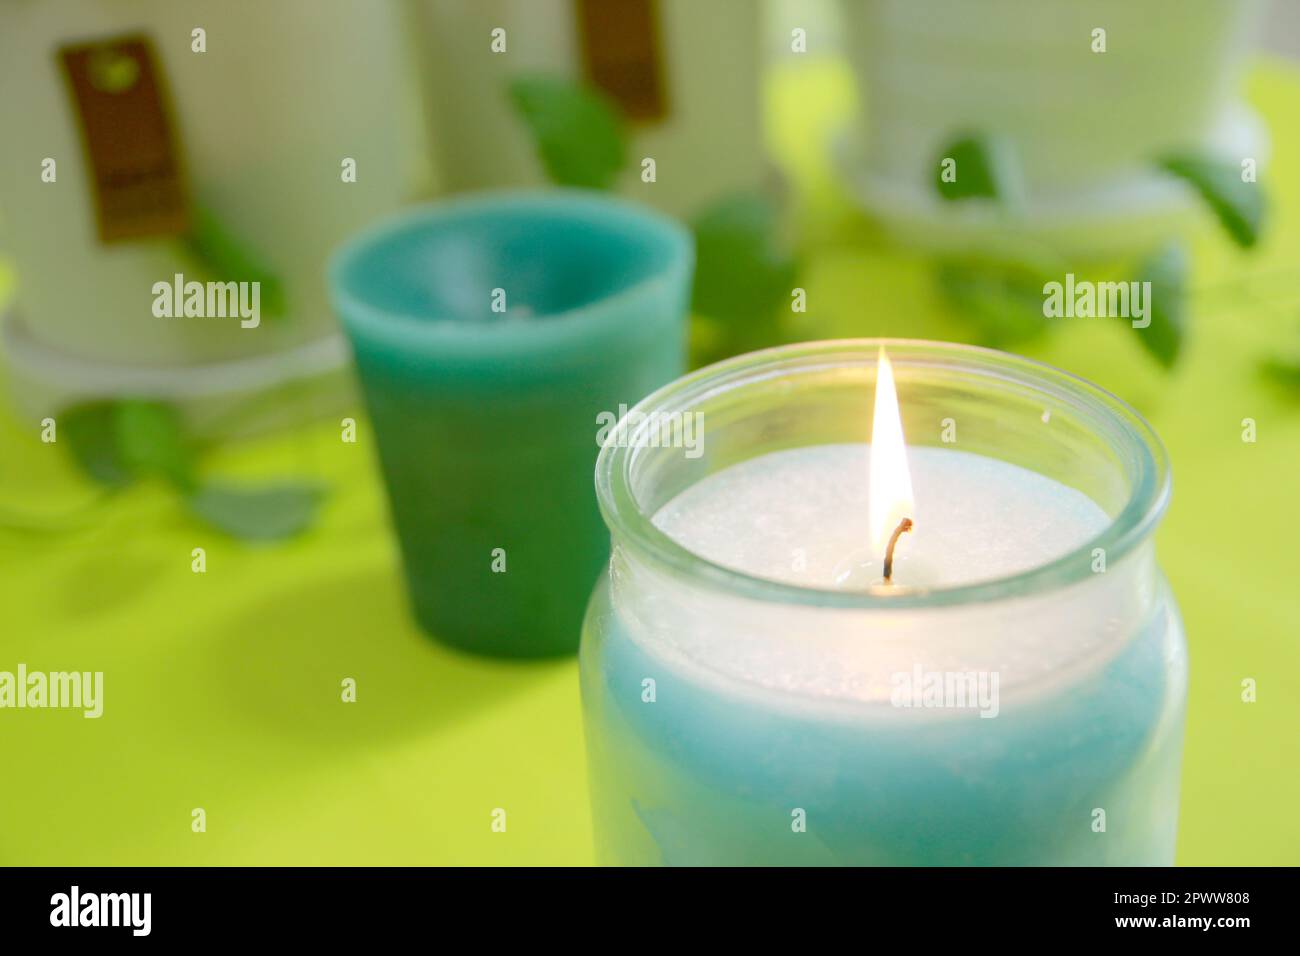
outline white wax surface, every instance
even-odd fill
[[[868,524],[869,444],[815,446],[772,453],[726,468],[682,492],[654,515],[655,524],[688,549],[716,563],[768,579],[811,587],[862,590],[880,583],[883,554],[872,554]],[[893,582],[899,587],[949,587],[1013,575],[1054,560],[1090,541],[1111,522],[1106,513],[1088,496],[1040,474],[986,456],[940,447],[916,447],[907,449],[916,504],[913,531],[900,537],[895,554]]]

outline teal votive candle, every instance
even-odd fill
[[[332,300],[350,339],[373,428],[414,612],[425,631],[450,644],[484,654],[524,657],[558,655],[576,650],[587,595],[608,557],[609,540],[591,486],[603,413],[614,413],[682,373],[694,252],[690,235],[674,221],[632,204],[581,192],[554,191],[541,193],[493,193],[422,207],[363,232],[335,254],[329,272]]]

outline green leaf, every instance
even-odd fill
[[[775,202],[763,194],[745,192],[729,196],[708,207],[691,223],[696,245],[696,265],[693,290],[693,309],[698,313],[721,321],[732,344],[754,347],[773,344],[778,336],[778,306],[789,302],[799,267],[780,238],[781,211]]]
[[[1300,389],[1300,356],[1288,356],[1284,357],[1271,357],[1260,361],[1260,369],[1267,378],[1274,383],[1289,389]]]
[[[1144,347],[1164,368],[1171,368],[1176,362],[1181,350],[1187,325],[1187,285],[1190,268],[1189,256],[1182,244],[1174,242],[1166,246],[1139,266],[1137,280],[1151,282],[1148,300],[1148,327],[1133,329]]]
[[[160,475],[185,491],[194,485],[194,453],[185,437],[179,416],[174,407],[158,402],[127,400],[116,404],[113,417],[118,451],[124,464],[133,475]]]
[[[312,525],[323,496],[322,488],[314,485],[287,482],[258,488],[235,487],[216,483],[205,484],[187,498],[188,507],[197,516],[233,537],[248,541],[274,541],[295,535]]]
[[[1244,249],[1252,247],[1257,243],[1266,209],[1266,202],[1262,189],[1256,182],[1243,182],[1240,168],[1234,164],[1196,155],[1177,155],[1163,159],[1159,165],[1167,171],[1183,179],[1193,186],[1235,242]]]
[[[238,539],[257,541],[277,540],[297,533],[312,524],[324,493],[318,486],[286,482],[260,487],[236,487],[210,482],[199,485],[195,477],[193,449],[185,437],[179,416],[173,407],[155,402],[131,400],[116,402],[95,402],[72,408],[60,414],[58,429],[78,462],[91,478],[111,488],[120,488],[145,475],[157,475],[171,482],[184,494],[187,505],[195,515]]]
[[[940,151],[934,162],[936,189],[941,198],[951,201],[979,198],[1007,201],[1019,196],[1022,191],[1022,178],[1013,148],[1006,140],[975,135],[966,135],[952,142]],[[946,170],[951,170],[952,181],[945,181]]]
[[[122,456],[117,437],[116,420],[116,402],[100,401],[69,408],[59,414],[57,427],[77,463],[91,479],[109,488],[120,488],[129,485],[135,477]]]
[[[562,78],[538,75],[517,77],[510,82],[509,96],[514,108],[526,123],[535,141],[537,152],[551,180],[560,185],[597,189],[609,189],[626,160],[627,146],[622,120],[615,106],[603,94]]]
[[[167,404],[138,400],[90,402],[70,409],[60,414],[60,430],[78,463],[91,479],[111,488],[122,488],[141,476],[160,476],[185,490],[193,485],[193,452],[185,438],[177,412]]]
[[[190,231],[185,240],[186,248],[196,260],[207,279],[224,282],[259,282],[259,317],[280,318],[287,312],[282,282],[250,247],[232,234],[214,213],[204,207],[196,206],[193,211]]]
[[[947,261],[940,264],[937,276],[941,292],[976,328],[979,343],[990,347],[1005,348],[1021,344],[1041,335],[1048,326],[1043,314],[1043,282],[1038,274],[1018,269],[1013,264],[971,263],[960,261]]]

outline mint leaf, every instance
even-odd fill
[[[1243,248],[1251,248],[1257,243],[1265,213],[1266,204],[1262,189],[1257,183],[1242,181],[1240,168],[1230,163],[1197,155],[1177,155],[1163,159],[1159,164],[1161,168],[1181,178],[1193,186],[1235,242]]]
[[[122,461],[131,473],[138,476],[159,475],[183,489],[189,489],[194,483],[193,451],[185,437],[179,416],[174,408],[162,403],[127,399],[115,405],[113,419],[117,448]]]
[[[311,525],[314,520],[323,496],[322,489],[314,485],[287,482],[258,488],[237,487],[214,483],[205,484],[187,498],[187,504],[192,513],[233,537],[248,541],[273,541],[296,535]]]
[[[693,309],[698,313],[724,322],[727,336],[734,345],[760,346],[774,343],[777,333],[779,303],[788,302],[796,281],[798,265],[780,239],[781,211],[775,202],[764,195],[749,192],[731,195],[707,207],[691,224],[696,244],[696,265],[693,289]]]
[[[280,280],[249,245],[236,238],[210,210],[197,205],[192,212],[190,232],[183,241],[207,280],[226,282],[259,282],[259,316],[271,318],[282,317],[286,311],[285,294]]]
[[[317,485],[286,482],[260,487],[237,487],[211,482],[200,485],[195,477],[193,449],[184,434],[178,413],[171,406],[149,401],[91,402],[60,413],[59,429],[77,462],[91,478],[111,488],[122,488],[141,476],[156,475],[173,483],[184,495],[191,513],[234,537],[252,541],[274,541],[297,533],[312,524],[324,493]]]
[[[186,490],[193,484],[193,454],[176,411],[166,404],[140,400],[92,402],[71,408],[60,414],[60,430],[78,463],[90,478],[108,487],[121,488],[144,476],[160,476]]]
[[[512,79],[508,92],[511,102],[530,130],[539,156],[551,180],[561,185],[595,189],[609,189],[626,160],[627,146],[622,120],[615,106],[603,94],[561,78],[545,76],[525,76]]]
[[[984,262],[947,261],[940,263],[937,275],[939,289],[950,303],[960,310],[975,328],[978,342],[991,347],[1004,348],[1024,343],[1043,333],[1049,326],[1043,314],[1043,280],[1035,273],[1019,270],[1012,264],[1000,266]]]
[[[1012,146],[1004,140],[968,134],[952,142],[940,151],[934,162],[936,190],[943,200],[954,201],[977,198],[1009,200],[1021,194],[1021,176]],[[951,182],[945,179],[946,168],[951,170]]]
[[[1261,370],[1267,378],[1276,384],[1291,389],[1300,389],[1300,356],[1293,357],[1270,357],[1259,362]]]
[[[118,442],[116,424],[116,402],[100,401],[69,408],[57,415],[59,434],[66,443],[77,463],[91,479],[109,488],[121,488],[130,484],[135,477],[121,453]]]
[[[1150,325],[1144,328],[1134,328],[1140,342],[1157,361],[1167,369],[1175,364],[1182,348],[1187,324],[1187,284],[1190,268],[1188,252],[1180,243],[1170,243],[1139,266],[1137,280],[1151,282],[1148,304]]]

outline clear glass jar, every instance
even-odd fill
[[[581,642],[581,681],[598,859],[605,864],[1172,864],[1186,691],[1186,645],[1176,607],[1156,564],[1152,534],[1170,498],[1168,466],[1160,441],[1138,414],[1111,394],[1063,372],[1001,352],[930,342],[888,341],[909,444],[940,445],[942,419],[961,421],[961,448],[1033,470],[1089,495],[1112,519],[1101,535],[1059,559],[1011,577],[945,588],[889,594],[822,590],[754,577],[690,553],[655,526],[652,516],[681,491],[719,469],[777,450],[865,440],[865,407],[876,377],[878,340],[799,344],[747,355],[698,371],[652,394],[633,410],[626,439],[605,444],[596,469],[597,496],[614,540],[610,568],[591,599]],[[898,708],[878,692],[886,674],[913,668],[1001,675],[997,720],[962,711]],[[693,458],[653,440],[648,431],[663,415],[704,412],[704,454]]]

